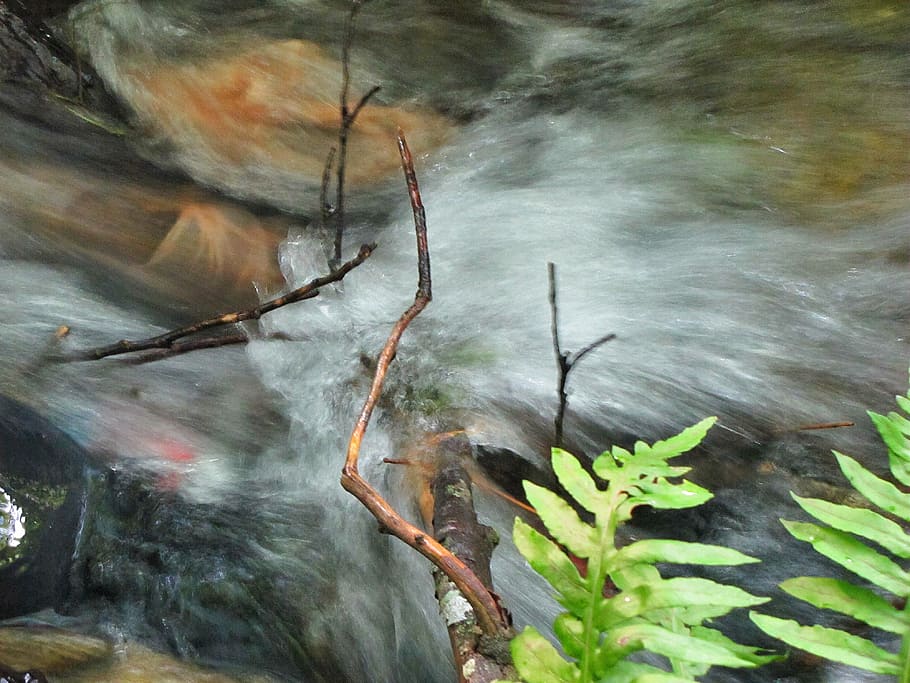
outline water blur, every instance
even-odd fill
[[[585,358],[571,376],[566,443],[587,456],[633,438],[658,439],[712,413],[721,421],[693,463],[695,478],[718,494],[702,511],[644,518],[632,534],[670,533],[691,540],[727,543],[766,560],[760,568],[723,577],[767,595],[783,577],[832,570],[786,537],[776,518],[798,514],[787,492],[845,497],[830,449],[838,447],[882,473],[887,463],[863,410],[886,410],[907,379],[906,325],[910,314],[910,136],[906,37],[910,11],[896,0],[809,2],[608,2],[368,3],[362,11],[353,56],[354,90],[384,86],[355,146],[347,252],[373,239],[380,245],[368,262],[317,299],[269,314],[251,344],[140,364],[124,361],[59,364],[56,351],[142,336],[300,284],[326,269],[326,235],[315,227],[322,162],[332,134],[345,3],[325,0],[247,2],[98,0],[74,7],[63,25],[131,112],[131,129],[118,136],[10,89],[0,107],[0,262],[5,333],[0,339],[3,391],[48,416],[90,452],[89,496],[66,613],[79,625],[229,671],[251,669],[300,680],[449,681],[448,644],[424,561],[376,531],[375,522],[337,485],[344,446],[369,385],[369,364],[416,287],[413,228],[389,133],[397,122],[410,127],[429,224],[435,299],[407,332],[362,455],[364,472],[404,510],[415,515],[415,477],[381,459],[411,449],[421,433],[458,424],[487,452],[506,447],[540,468],[552,439],[557,389],[547,298],[546,261],[558,264],[560,336],[570,351],[612,331],[618,338]],[[519,623],[546,626],[557,609],[507,540],[515,510],[496,496],[479,495],[482,514],[505,537],[494,561],[494,581]],[[776,670],[713,674],[710,680],[875,680],[852,671],[796,661]],[[803,431],[804,424],[855,420],[850,429]],[[735,619],[729,629],[754,641],[760,636]],[[53,333],[63,323],[72,329],[62,342]],[[786,602],[779,611],[811,618]]]

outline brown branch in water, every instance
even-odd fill
[[[851,421],[832,421],[828,422],[811,423],[795,426],[785,426],[774,429],[771,432],[772,435],[782,435],[791,434],[803,431],[816,431],[841,428],[847,428],[855,426],[855,422]]]
[[[478,479],[476,478],[472,481],[477,487],[501,499],[531,515],[538,516],[536,509],[493,484],[488,480],[482,478]]]
[[[380,86],[374,86],[360,99],[353,109],[349,109],[348,98],[350,87],[350,52],[353,44],[357,14],[366,0],[353,0],[346,22],[342,50],[342,85],[340,95],[340,122],[338,144],[338,157],[336,191],[336,204],[332,212],[335,222],[335,235],[332,268],[341,260],[345,212],[344,199],[347,147],[349,133],[359,113],[371,98],[380,90]]]
[[[140,340],[122,340],[106,346],[75,352],[68,359],[73,360],[96,360],[110,356],[154,349],[173,349],[178,340],[209,329],[259,318],[270,312],[286,305],[318,296],[321,288],[331,283],[340,281],[352,270],[363,263],[371,254],[375,248],[376,244],[363,244],[357,255],[327,275],[315,278],[303,286],[251,309],[224,314],[164,333],[160,335]]]
[[[551,312],[551,333],[554,350],[558,366],[558,386],[559,404],[555,420],[555,446],[563,446],[563,424],[568,401],[567,386],[569,375],[574,365],[589,353],[604,344],[616,338],[615,334],[610,333],[603,336],[576,352],[562,351],[559,338],[557,294],[555,264],[548,261],[549,300]]]
[[[401,158],[414,219],[418,253],[418,285],[417,298],[424,297],[428,303],[432,299],[431,286],[431,273],[427,237],[426,218],[425,211],[420,194],[412,157],[402,130],[399,127],[397,136],[399,151]]]
[[[851,421],[837,421],[835,422],[818,423],[803,425],[795,428],[795,431],[823,430],[837,428],[851,427],[855,426],[855,423]]]
[[[411,157],[403,133],[399,130],[398,143],[414,215],[418,257],[418,287],[413,304],[404,312],[393,328],[380,354],[371,388],[351,435],[341,478],[342,487],[356,497],[375,517],[383,530],[394,535],[426,557],[449,578],[462,593],[475,612],[477,623],[486,635],[497,638],[508,631],[508,618],[495,597],[469,567],[434,538],[401,517],[389,504],[359,473],[358,462],[361,444],[375,406],[379,400],[388,369],[395,356],[401,336],[411,322],[431,302],[430,266],[425,217]]]

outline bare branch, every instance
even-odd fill
[[[399,127],[397,134],[397,139],[414,218],[418,253],[418,289],[417,296],[426,298],[428,303],[432,298],[431,287],[431,276],[425,211],[420,194],[412,157],[403,132]]]
[[[551,333],[558,369],[558,389],[559,403],[557,413],[554,421],[555,425],[555,446],[561,446],[563,439],[563,426],[565,413],[567,405],[567,392],[566,388],[571,365],[569,361],[569,354],[562,352],[559,339],[557,291],[556,283],[555,264],[548,261],[549,300],[551,311]]]
[[[850,427],[855,426],[855,423],[851,421],[835,421],[837,422],[832,422],[812,424],[803,425],[796,428],[796,431],[825,430],[828,429]]]
[[[370,99],[380,90],[380,86],[374,86],[362,97],[353,109],[349,109],[348,100],[350,85],[350,53],[354,39],[357,14],[364,3],[362,0],[353,0],[346,22],[342,50],[342,85],[340,93],[340,117],[336,190],[336,202],[333,214],[335,221],[335,234],[332,267],[339,262],[341,258],[345,213],[345,179],[348,136],[357,116]]]
[[[326,228],[329,220],[334,212],[334,208],[328,202],[328,194],[331,177],[331,171],[334,164],[334,159],[336,152],[336,147],[333,146],[328,153],[324,167],[320,191],[319,203],[322,227]]]
[[[246,344],[250,338],[245,332],[214,335],[183,341],[175,341],[166,348],[149,350],[146,354],[128,359],[137,364],[141,364],[163,359],[197,350],[216,348],[232,345]]]
[[[122,340],[110,345],[86,350],[74,353],[69,360],[96,360],[110,356],[153,349],[172,349],[176,341],[209,329],[259,318],[263,315],[286,305],[318,296],[322,286],[342,280],[349,272],[364,262],[371,254],[375,248],[376,244],[366,244],[361,246],[358,255],[327,275],[315,278],[303,286],[251,309],[224,314],[183,327],[175,329],[157,336],[135,341]]]
[[[555,426],[555,446],[561,446],[563,442],[563,424],[568,401],[567,390],[567,385],[569,374],[575,365],[587,354],[604,344],[616,338],[615,334],[610,333],[603,336],[574,353],[562,351],[559,338],[556,274],[555,263],[548,262],[549,301],[551,312],[551,334],[558,367],[558,385],[559,405],[554,422]]]
[[[417,243],[419,280],[414,302],[402,315],[393,328],[380,354],[371,388],[351,435],[341,478],[341,485],[359,500],[373,514],[384,530],[400,539],[426,557],[458,587],[475,611],[478,624],[485,633],[491,636],[499,635],[508,629],[508,618],[493,595],[469,567],[430,535],[403,519],[359,473],[358,462],[361,444],[373,411],[379,399],[388,369],[396,353],[401,336],[410,323],[431,302],[430,264],[425,217],[411,157],[403,133],[398,131],[399,147],[415,220],[415,230]]]
[[[381,86],[377,85],[371,88],[359,101],[358,103],[350,113],[348,117],[349,127],[355,122],[356,118],[365,105],[368,103],[371,98],[381,90]]]
[[[598,339],[577,352],[572,353],[569,358],[569,362],[570,366],[580,361],[583,357],[603,344],[616,338],[616,334],[610,333]]]
[[[547,262],[549,290],[548,288],[551,316],[551,333],[555,354],[558,359],[562,359],[563,357],[560,346],[558,323],[558,311],[555,266],[553,262]]]

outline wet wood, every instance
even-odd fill
[[[471,458],[471,449],[467,438],[462,434],[444,440],[438,444],[436,455],[442,458],[443,462],[432,482],[433,504],[433,527],[436,540],[456,555],[476,575],[493,595],[491,567],[492,554],[498,540],[494,529],[480,523],[474,509],[471,478],[462,462]],[[442,615],[446,622],[459,679],[462,683],[487,683],[497,680],[509,680],[516,677],[509,652],[509,634],[488,638],[478,627],[474,613],[461,591],[441,570],[435,570],[434,574],[437,597]]]
[[[371,388],[351,435],[341,478],[342,487],[353,495],[373,514],[383,530],[395,536],[426,557],[459,589],[475,615],[476,623],[484,634],[491,639],[507,638],[510,633],[509,618],[496,597],[470,567],[429,534],[407,521],[360,475],[358,465],[361,444],[373,412],[380,398],[388,369],[395,356],[401,336],[412,321],[432,301],[430,265],[425,214],[414,171],[412,158],[403,133],[399,130],[398,143],[414,215],[418,257],[418,287],[414,302],[402,315],[393,328],[379,356]]]

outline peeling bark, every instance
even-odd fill
[[[433,525],[435,538],[469,567],[491,593],[493,589],[490,563],[498,538],[493,529],[479,522],[473,505],[472,486],[469,474],[459,461],[463,458],[470,458],[470,445],[464,434],[452,436],[440,443],[438,449],[443,462],[432,482],[434,505]],[[448,630],[460,683],[485,683],[516,678],[509,651],[510,631],[487,637],[478,626],[473,608],[458,588],[438,569],[434,569],[436,595]]]

